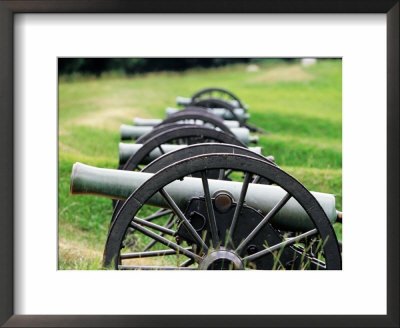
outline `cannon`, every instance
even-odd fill
[[[219,108],[224,110],[229,113],[233,120],[239,121],[241,127],[246,125],[246,116],[241,117],[235,113],[235,109],[241,109],[245,113],[247,108],[243,108],[239,99],[233,95],[233,94],[226,90],[218,88],[209,88],[201,91],[192,97],[192,101],[190,106],[194,106],[199,108],[203,108],[207,110],[211,109],[211,110]],[[218,94],[217,98],[214,96],[215,90]],[[227,95],[229,99],[225,99]]]
[[[133,120],[133,124],[136,126],[156,126],[163,123],[166,120],[158,119],[152,119],[136,117]],[[239,122],[235,121],[227,120],[223,120],[223,123],[226,127],[231,128],[235,128],[239,127]],[[204,123],[201,121],[197,121],[194,119],[185,119],[181,121],[184,124],[197,124],[201,125]],[[179,113],[183,112],[183,110],[182,110],[177,113]]]
[[[145,145],[135,144],[122,144],[123,160],[120,156],[120,165],[117,169],[128,170],[139,170],[143,172],[155,173],[161,169],[183,159],[199,155],[218,152],[225,153],[241,154],[269,161],[274,164],[274,157],[270,155],[265,157],[261,154],[261,147],[253,147],[253,149],[249,149],[236,145],[224,143],[204,143],[187,146],[188,145],[163,145],[155,148],[155,144],[159,144],[161,140],[167,140],[168,136],[168,132],[149,140]],[[229,171],[208,170],[207,177],[220,180],[231,180],[230,176],[233,172]],[[113,200],[114,212],[111,219],[113,221],[122,205],[122,202]],[[269,180],[261,179],[257,183],[269,184]],[[142,168],[139,165],[150,164]],[[225,139],[221,138],[220,141],[228,141]],[[129,158],[127,158],[129,153],[131,153]]]
[[[226,120],[233,120],[239,123],[239,126],[248,128],[252,132],[257,132],[263,134],[267,132],[263,130],[246,122],[250,115],[244,109],[240,108],[236,108],[231,106],[225,105],[223,103],[218,103],[214,102],[214,106],[219,105],[223,107],[210,107],[212,108],[206,107],[210,104],[204,100],[200,103],[196,103],[196,107],[203,107],[203,109],[213,114]],[[168,116],[185,110],[180,110],[176,108],[168,107],[166,109],[166,113]]]
[[[209,99],[215,99],[222,100],[226,102],[230,105],[236,108],[240,108],[247,109],[247,106],[244,106],[238,97],[231,92],[225,89],[214,87],[210,88],[206,88],[196,92],[191,98],[179,97],[179,95],[176,99],[177,104],[185,106],[192,105],[202,100]]]
[[[153,126],[134,126],[122,124],[120,127],[121,140],[128,140],[137,139],[145,135],[155,133]],[[236,138],[246,144],[253,143],[258,143],[258,137],[256,136],[250,135],[250,131],[246,128],[233,128],[229,130],[236,136]],[[198,128],[197,126],[194,126],[194,130]],[[163,125],[159,127],[166,127]],[[179,128],[179,122],[178,125]]]
[[[177,125],[172,128],[168,128],[164,130],[165,126],[158,129],[156,133],[150,133],[143,136],[138,139],[136,144],[142,144],[142,146],[138,148],[136,152],[132,154],[120,169],[129,170],[142,169],[138,166],[145,162],[147,157],[157,149],[162,154],[166,153],[169,146],[165,145],[170,144],[184,142],[185,145],[190,144],[199,144],[209,142],[216,142],[230,144],[244,147],[248,147],[231,134],[227,134],[222,131],[218,131],[214,129],[189,125]],[[173,146],[169,148],[172,150]]]
[[[221,118],[209,112],[199,109],[195,107],[190,107],[174,114],[170,115],[160,122],[158,125],[154,126],[154,129],[161,127],[161,126],[170,125],[174,123],[189,124],[194,124],[203,125],[207,127],[214,128],[225,132],[230,134],[234,134],[230,129],[224,122]],[[239,123],[235,121],[231,121],[238,124],[239,126]]]
[[[239,122],[240,126],[247,127],[251,132],[265,133],[267,132],[246,122],[250,115],[246,113],[248,106],[243,105],[239,98],[229,91],[225,89],[212,87],[201,90],[193,95],[191,98],[178,97],[177,100],[178,105],[201,107],[209,111],[228,120],[235,120]],[[167,115],[168,113],[169,109],[167,109]]]
[[[153,126],[165,124],[178,122],[194,124],[207,124],[205,125],[221,129],[223,131],[228,132],[230,128],[235,128],[240,126],[238,121],[227,120],[223,120],[218,116],[209,111],[205,111],[201,108],[190,106],[184,109],[177,112],[173,114],[167,116],[164,120],[138,119],[134,119],[134,125],[143,126]]]
[[[126,200],[131,193],[142,184],[151,178],[155,174],[142,172],[132,172],[109,169],[104,169],[92,167],[77,162],[73,167],[71,182],[71,191],[73,194],[86,193],[107,197],[113,199]],[[312,228],[312,222],[308,220],[308,215],[294,199],[291,199],[274,218],[271,222],[283,229],[294,231],[304,231]],[[249,191],[245,202],[250,206],[257,207],[263,214],[268,213],[279,200],[285,195],[285,191],[280,187],[268,185],[250,184],[248,187]],[[182,181],[175,181],[166,189],[174,200],[178,207],[182,210],[189,201],[191,197],[198,197],[203,195],[203,190],[201,184],[201,179],[185,177]],[[234,181],[210,180],[209,183],[210,193],[215,194],[220,191],[225,191],[235,200],[239,199],[240,192],[242,184]],[[334,196],[329,194],[315,192],[311,192],[323,208],[331,223],[336,221],[338,214],[335,208],[335,203]],[[159,196],[155,196],[147,201],[149,205],[160,207],[168,207],[164,200]],[[268,197],[264,196],[268,193]]]
[[[186,145],[164,144],[154,149],[139,163],[140,165],[144,164],[148,164],[165,154],[174,151],[188,147]],[[124,165],[128,161],[130,157],[137,153],[144,145],[136,143],[119,143],[119,161],[120,165]],[[258,154],[262,154],[262,147],[249,147],[248,149],[253,152]]]
[[[116,269],[142,269],[146,270],[193,269],[215,270],[224,269],[333,269],[341,269],[341,256],[337,240],[331,224],[337,219],[334,196],[321,193],[311,193],[295,179],[266,159],[231,153],[213,153],[189,157],[162,168],[155,173],[133,172],[94,168],[79,164],[74,165],[71,180],[71,194],[92,194],[125,200],[110,228],[104,252],[104,266]],[[130,238],[139,234],[159,245],[153,250],[131,251],[139,244],[138,239],[132,244]],[[234,171],[234,179],[227,181],[207,178],[207,172],[211,170]],[[140,261],[145,258],[152,258],[155,264],[149,266]],[[260,178],[272,181],[273,185],[259,184]],[[159,208],[149,214],[149,208]],[[172,152],[163,156],[174,156]]]
[[[250,114],[246,113],[244,109],[240,108],[235,108],[231,111],[228,110],[224,108],[207,108],[206,110],[212,113],[217,116],[221,117],[225,120],[235,120],[239,122],[242,122],[250,118]],[[167,107],[166,110],[166,115],[170,115],[182,111],[177,108],[171,107]]]
[[[140,166],[146,163],[146,158],[148,158],[152,152],[159,150],[161,154],[165,153],[167,149],[163,147],[167,144],[175,143],[188,145],[189,144],[199,144],[209,142],[214,142],[230,144],[246,147],[247,146],[237,139],[232,134],[228,134],[211,128],[180,124],[166,124],[153,130],[149,133],[137,139],[137,144],[142,144],[142,146],[123,163],[120,163],[118,168],[124,170],[140,170],[144,167]],[[113,204],[114,208],[118,209],[118,203],[113,200]]]

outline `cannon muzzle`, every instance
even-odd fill
[[[184,145],[165,144],[160,146],[160,148],[156,148],[149,153],[143,160],[140,164],[149,164],[149,163],[163,155],[163,153],[168,153],[180,149],[186,148],[188,146]],[[121,165],[125,164],[129,158],[137,152],[144,144],[128,143],[119,143],[119,157]],[[249,151],[250,150],[258,154],[262,154],[262,147],[249,147]]]
[[[134,126],[122,124],[120,127],[121,140],[129,140],[136,139],[146,134],[151,132],[154,128],[151,126]],[[246,128],[239,127],[241,128],[234,128],[230,129],[237,139],[241,141],[246,144],[253,143],[258,143],[258,136],[250,135],[250,131]]]
[[[124,200],[137,188],[154,175],[150,173],[137,172],[98,168],[78,163],[74,163],[72,171],[70,189],[71,194],[91,194],[115,199]],[[295,199],[291,198],[284,206],[270,221],[279,228],[292,231],[306,231],[314,228],[313,224],[305,211]],[[286,191],[277,186],[250,183],[245,199],[246,204],[260,211],[265,215],[285,196]],[[183,211],[192,197],[204,197],[204,193],[201,178],[185,177],[184,179],[172,182],[164,188]],[[221,191],[225,191],[231,194],[237,203],[243,184],[239,182],[208,179],[211,196]],[[315,192],[311,192],[321,206],[332,223],[337,219],[337,212],[335,208],[335,197],[330,194]],[[157,193],[145,203],[157,207],[169,208],[160,194]]]

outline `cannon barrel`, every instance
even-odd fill
[[[135,117],[133,120],[134,125],[137,126],[155,126],[163,122],[163,120],[161,119],[150,119]],[[224,120],[223,123],[229,128],[236,128],[240,126],[238,121],[230,120]],[[198,120],[195,123],[195,120],[191,119],[187,120],[183,120],[182,123],[191,124],[196,124],[203,125],[203,122]]]
[[[191,98],[178,96],[177,98],[176,96],[176,104],[179,105],[186,106],[191,104],[192,100]]]
[[[190,98],[178,96],[176,99],[176,101],[177,105],[186,106],[191,104],[192,102],[192,98]],[[233,100],[228,100],[227,102],[233,106],[240,106],[238,102],[239,101]]]
[[[151,126],[134,126],[122,124],[120,127],[121,140],[129,140],[136,139],[146,134],[151,132],[154,128]],[[258,137],[250,135],[250,131],[246,128],[232,128],[231,131],[236,137],[239,140],[246,144],[253,143],[258,143]]]
[[[232,115],[230,111],[224,108],[209,108],[211,109],[207,109],[207,110],[216,115],[226,120],[233,120],[235,119]],[[251,116],[247,113],[246,113],[244,109],[240,108],[235,108],[234,111],[237,117],[241,120],[246,120]],[[166,107],[166,115],[170,115],[180,111],[179,109],[170,107]]]
[[[120,164],[122,165],[134,154],[143,146],[143,144],[119,143],[119,154]],[[148,164],[159,157],[163,154],[159,148],[156,148],[150,152],[143,160],[141,164]],[[186,145],[165,144],[160,146],[165,154],[166,153],[187,147]],[[262,147],[249,147],[250,150],[258,154],[262,154]]]
[[[124,200],[138,187],[154,175],[149,173],[126,171],[98,168],[78,163],[74,163],[72,171],[70,189],[71,194],[91,194],[115,199]],[[291,198],[277,214],[271,219],[271,223],[275,224],[278,228],[293,231],[305,231],[315,228],[306,212],[295,199]],[[281,187],[277,186],[250,183],[248,189],[245,199],[246,204],[266,214],[283,198],[286,193]],[[204,193],[201,178],[185,177],[183,180],[175,181],[165,187],[166,190],[183,211],[188,202],[193,197],[203,197]],[[237,203],[243,183],[238,182],[209,179],[209,187],[211,195],[222,190],[229,192]],[[330,194],[315,192],[311,192],[322,207],[332,224],[337,219],[337,212],[335,208],[335,197]],[[160,194],[156,193],[153,197],[148,200],[146,204],[160,207],[169,208]]]

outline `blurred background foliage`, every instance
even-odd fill
[[[118,72],[129,76],[130,75],[150,72],[169,71],[184,71],[191,68],[205,68],[218,67],[235,64],[251,63],[268,62],[272,63],[283,62],[290,62],[296,60],[292,58],[283,59],[247,58],[180,58],[180,61],[175,58],[59,58],[59,75],[67,75],[77,73],[85,75],[94,75],[99,76],[103,73],[110,72]]]

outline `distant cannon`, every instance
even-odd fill
[[[195,124],[220,130],[230,134],[233,134],[229,127],[227,126],[221,118],[211,113],[212,112],[205,111],[196,107],[189,107],[176,113],[172,114],[168,116],[153,128],[157,129],[163,126],[170,125],[178,123],[185,124]],[[240,127],[239,122],[235,121],[231,121],[237,125],[236,127]]]
[[[229,128],[235,128],[240,127],[240,122],[236,121],[223,120],[218,116],[210,112],[198,107],[189,106],[184,109],[177,112],[169,115],[163,120],[158,121],[156,125],[162,125],[170,123],[176,123],[178,122],[188,124],[199,124],[212,127],[217,128],[228,133],[230,132]],[[134,120],[134,125],[153,125],[153,121],[147,121],[147,122],[152,124],[145,124],[146,120]]]
[[[197,104],[201,101],[206,100],[211,100],[209,99],[224,101],[228,104],[236,108],[240,108],[247,109],[247,106],[244,106],[239,98],[231,92],[225,89],[214,87],[210,88],[206,88],[201,90],[197,92],[190,98],[181,97],[177,97],[176,100],[177,104],[185,106]]]
[[[247,147],[247,146],[231,134],[205,127],[201,127],[193,125],[177,124],[166,124],[159,127],[155,128],[149,133],[144,135],[136,140],[136,144],[142,144],[128,159],[121,162],[118,168],[120,169],[133,171],[142,169],[141,165],[147,162],[147,158],[152,157],[151,153],[158,150],[162,154],[166,153],[167,147],[164,151],[164,145],[169,144],[182,145],[204,144],[202,143],[214,142],[234,145],[243,147]],[[116,202],[113,200],[113,206],[116,207]]]
[[[120,126],[120,130],[121,140],[131,140],[137,139],[143,136],[152,132],[154,128],[151,126],[132,126],[124,124]],[[238,141],[239,140],[246,144],[253,143],[258,143],[258,137],[250,135],[250,131],[245,128],[233,128],[229,130],[237,137]]]
[[[154,149],[144,158],[140,164],[148,164],[160,157],[164,154],[177,150],[182,149],[187,147],[186,145],[164,144]],[[125,164],[131,156],[137,153],[143,146],[143,144],[131,143],[119,143],[119,161],[120,165]],[[258,154],[262,154],[262,147],[249,147],[249,150],[253,151],[253,152]]]
[[[246,113],[244,109],[238,108],[233,109],[233,115],[232,112],[224,108],[211,108],[206,110],[224,119],[225,120],[235,120],[241,122],[247,120],[250,116],[250,114]],[[180,110],[176,108],[171,107],[167,107],[166,110],[166,115],[170,115],[179,112]],[[238,118],[239,120],[235,119]]]
[[[133,124],[136,126],[156,126],[162,123],[164,121],[161,119],[152,119],[136,117],[133,120]],[[239,122],[230,120],[224,120],[223,123],[229,128],[235,128],[239,127]],[[196,124],[201,125],[204,123],[200,121],[196,122],[196,120],[192,119],[188,119],[181,122],[184,124]]]
[[[186,107],[191,106],[199,107],[211,112],[227,120],[234,120],[239,122],[240,126],[246,127],[253,132],[265,133],[265,131],[246,122],[250,116],[247,112],[248,106],[243,104],[239,98],[231,92],[225,89],[213,87],[200,90],[190,98],[177,97],[177,104],[182,105]],[[175,109],[167,108],[167,115]]]

